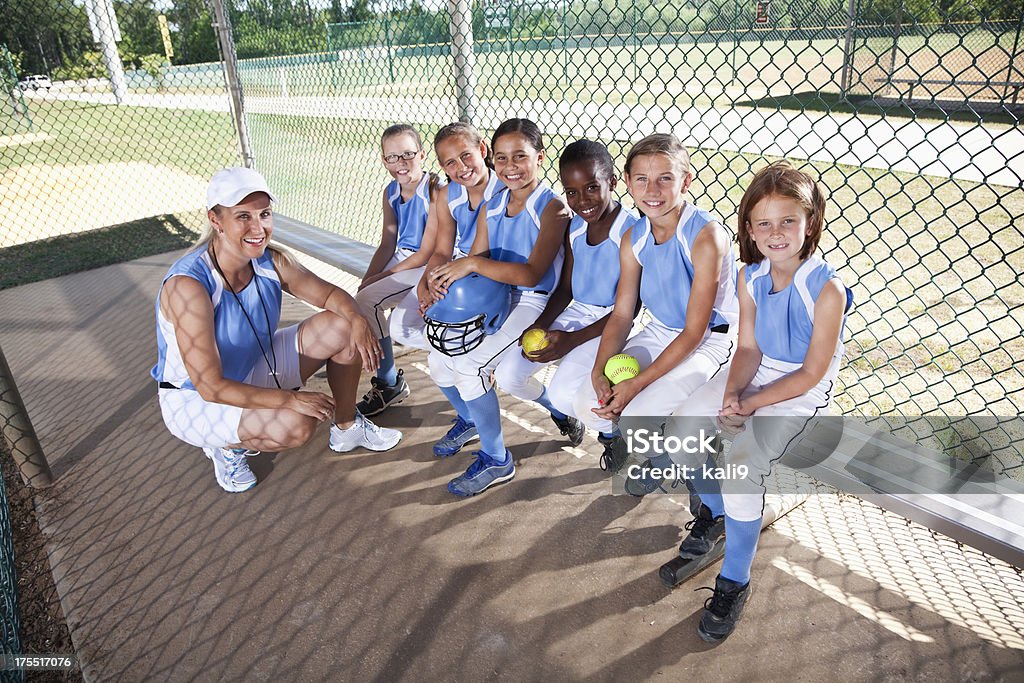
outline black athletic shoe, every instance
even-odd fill
[[[714,546],[725,534],[725,519],[724,515],[713,517],[710,509],[706,505],[701,504],[697,514],[693,519],[685,524],[684,528],[691,533],[682,542],[679,548],[679,557],[686,559],[695,559],[709,552]]]
[[[609,439],[602,436],[598,437],[599,442],[603,444],[604,448],[604,452],[600,457],[599,464],[602,470],[614,474],[618,472],[624,465],[628,459],[629,453],[624,439],[619,434]]]
[[[664,485],[667,480],[663,477],[652,475],[652,469],[658,469],[649,458],[640,465],[640,469],[636,471],[635,476],[627,476],[624,485],[625,491],[629,494],[635,497],[642,497],[660,489],[665,492]]]
[[[357,410],[364,416],[372,416],[381,413],[392,405],[400,403],[410,395],[410,390],[404,379],[403,370],[398,370],[397,379],[394,385],[387,385],[375,376],[371,377],[371,388],[357,404]]]
[[[716,579],[712,597],[705,602],[705,610],[698,625],[698,634],[705,642],[720,642],[731,634],[740,618],[744,607],[750,595],[750,582],[742,585],[724,578],[719,575]],[[705,590],[713,590],[705,586]]]
[[[561,434],[567,437],[573,446],[578,446],[582,443],[586,429],[584,424],[577,419],[571,416],[567,416],[564,420],[560,420],[552,415],[551,419],[558,428]]]

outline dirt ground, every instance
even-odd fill
[[[202,208],[208,180],[175,169],[138,162],[65,166],[29,165],[0,172],[0,195],[5,199],[0,205],[0,224],[5,227],[0,235],[0,248],[21,244],[61,234],[77,233],[158,215],[170,214]]]
[[[11,518],[19,599],[22,654],[74,654],[74,648],[53,580],[45,545],[45,539],[37,523],[33,501],[34,495],[46,495],[45,492],[35,492],[23,484],[5,444],[0,439],[0,458]],[[44,671],[27,672],[26,680],[50,683],[83,680],[80,672]]]

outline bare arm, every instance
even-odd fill
[[[604,374],[604,368],[609,358],[621,352],[632,328],[639,299],[640,283],[642,268],[632,251],[632,228],[623,234],[620,246],[620,277],[616,292],[616,298],[613,310],[607,319],[591,375],[591,380],[600,403],[606,404],[611,396],[611,386]]]
[[[319,308],[330,311],[343,318],[349,323],[351,341],[361,358],[365,370],[376,370],[380,353],[379,343],[368,321],[361,312],[353,297],[340,288],[325,281],[298,263],[294,264],[274,253],[274,263],[284,290],[299,299]]]
[[[539,237],[533,247],[526,263],[513,263],[494,260],[479,254],[485,253],[487,243],[486,218],[482,211],[484,228],[481,233],[479,220],[472,256],[457,260],[436,269],[432,278],[453,281],[475,272],[496,281],[523,287],[534,287],[542,280],[564,242],[569,219],[569,210],[562,200],[555,199],[548,203],[541,216]]]
[[[729,250],[729,241],[726,231],[718,223],[712,222],[704,226],[695,238],[691,253],[694,271],[694,277],[687,305],[685,328],[662,352],[649,367],[643,370],[635,379],[640,381],[641,389],[646,387],[676,367],[693,353],[703,340],[708,329],[719,285],[719,279],[722,263]]]
[[[762,390],[747,396],[739,403],[743,414],[750,414],[759,408],[778,403],[805,394],[822,380],[832,361],[839,339],[846,302],[846,292],[838,280],[833,279],[826,284],[816,300],[812,335],[807,354],[801,367],[766,386]]]
[[[747,387],[756,373],[762,358],[762,353],[757,344],[755,335],[756,305],[745,285],[745,272],[748,265],[740,269],[738,293],[740,314],[737,350],[731,360],[721,411],[723,415],[737,415],[741,409],[739,397]]]

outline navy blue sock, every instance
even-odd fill
[[[750,580],[750,570],[756,550],[762,523],[762,518],[745,522],[738,521],[726,515],[725,522],[726,535],[724,560],[720,573],[722,577],[740,584],[747,584]]]
[[[496,390],[492,387],[487,393],[475,399],[466,402],[472,421],[476,426],[481,442],[481,448],[484,454],[492,461],[499,463],[505,462],[506,451],[503,439],[499,404]]]
[[[710,477],[704,477],[705,466],[711,473],[719,466],[709,454],[704,467],[697,467],[694,477],[691,481],[693,488],[701,498],[701,502],[709,508],[713,517],[724,515],[724,505],[719,481]]]
[[[568,417],[564,414],[553,407],[548,397],[546,387],[545,387],[540,397],[539,397],[534,401],[549,411],[554,418],[560,421],[563,421]]]
[[[468,422],[472,422],[469,409],[465,402],[462,398],[455,386],[439,386],[440,391],[446,397],[453,407],[459,417]]]
[[[621,434],[617,429],[614,432],[608,433],[600,432],[600,436],[606,440],[611,440],[615,438]]]
[[[397,381],[397,369],[395,365],[393,346],[390,336],[380,339],[380,344],[383,354],[376,376],[388,385],[394,385]]]

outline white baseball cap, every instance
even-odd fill
[[[206,201],[208,211],[216,206],[232,207],[236,205],[249,195],[255,192],[264,192],[269,196],[272,202],[277,202],[276,198],[269,189],[265,179],[260,173],[251,168],[239,167],[230,167],[216,172],[211,179],[207,190]]]

